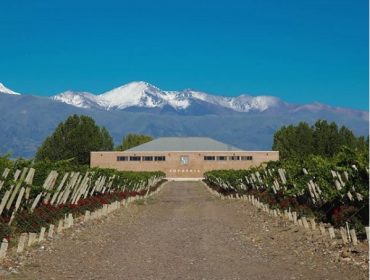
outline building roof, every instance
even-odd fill
[[[129,152],[140,152],[153,151],[151,152],[160,151],[158,152],[165,151],[243,151],[240,149],[235,147],[215,140],[210,138],[204,137],[162,137],[132,148],[127,150]]]

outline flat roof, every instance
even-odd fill
[[[125,152],[155,152],[182,151],[186,152],[195,151],[214,151],[212,152],[221,151],[244,151],[240,149],[231,145],[225,144],[210,138],[204,137],[162,137],[153,140],[144,144],[129,149]]]

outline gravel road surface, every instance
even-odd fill
[[[3,276],[7,279],[229,279],[367,279],[367,269],[342,260],[340,256],[336,257],[317,247],[331,247],[326,242],[318,243],[314,236],[310,236],[302,230],[279,219],[267,216],[246,202],[221,200],[210,195],[201,182],[169,182],[159,194],[145,202],[139,202],[118,210],[102,220],[78,226],[52,242],[46,243],[43,248],[36,249],[25,258],[16,275]]]

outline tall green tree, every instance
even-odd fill
[[[121,145],[117,146],[116,149],[117,150],[123,151],[137,146],[148,142],[153,140],[153,137],[152,137],[148,135],[138,134],[134,134],[130,133],[123,137]]]
[[[112,137],[111,136],[108,131],[105,127],[101,127],[100,130],[100,140],[101,138],[100,149],[102,151],[106,151],[113,150],[113,146],[114,146]]]
[[[341,144],[336,123],[329,123],[325,120],[319,120],[314,124],[313,128],[314,146],[316,154],[328,157],[331,157],[336,154],[341,146]]]
[[[97,126],[94,120],[90,117],[82,115],[72,115],[65,120],[64,122],[60,123],[53,133],[48,137],[44,141],[37,151],[35,159],[38,161],[43,160],[52,160],[52,161],[69,159],[73,158],[73,161],[78,164],[89,164],[91,151],[98,151],[113,150],[113,141],[107,130],[103,127]]]
[[[351,130],[344,126],[339,128],[335,122],[329,123],[324,120],[318,120],[314,125],[310,126],[306,122],[301,122],[297,125],[284,126],[275,132],[273,140],[273,149],[279,151],[281,159],[295,158],[299,159],[303,159],[311,154],[326,157],[333,157],[343,150],[343,146],[355,152],[357,151],[368,155],[368,149],[369,145],[368,138],[360,137],[356,137]]]
[[[362,152],[368,153],[369,151],[369,137],[368,135],[366,139],[364,138],[366,137],[361,136],[357,138],[355,142],[356,142],[356,149]]]
[[[293,157],[300,158],[312,153],[313,151],[313,132],[310,126],[306,122],[301,122],[296,126],[290,125],[286,127],[284,126],[277,131],[274,136],[273,143],[273,150],[279,150],[281,158]]]
[[[358,141],[362,141],[357,139],[356,137],[351,130],[344,126],[341,126],[338,132],[339,141],[342,146],[347,146],[348,148],[355,149],[357,146]],[[359,139],[364,139],[363,137],[359,137]]]

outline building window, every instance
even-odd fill
[[[156,161],[165,161],[165,156],[155,156],[154,159]]]
[[[253,160],[253,156],[241,156],[241,160]]]
[[[232,160],[240,160],[240,156],[230,156],[229,159]]]
[[[141,161],[141,157],[139,156],[130,156],[130,161]]]
[[[226,161],[227,159],[227,157],[225,156],[219,156],[218,155],[217,160],[222,161]]]
[[[207,161],[214,161],[215,160],[215,156],[204,156],[204,160]]]
[[[117,161],[128,161],[128,157],[126,156],[117,156]]]
[[[153,161],[153,156],[143,156],[143,159],[141,160],[146,161]]]

